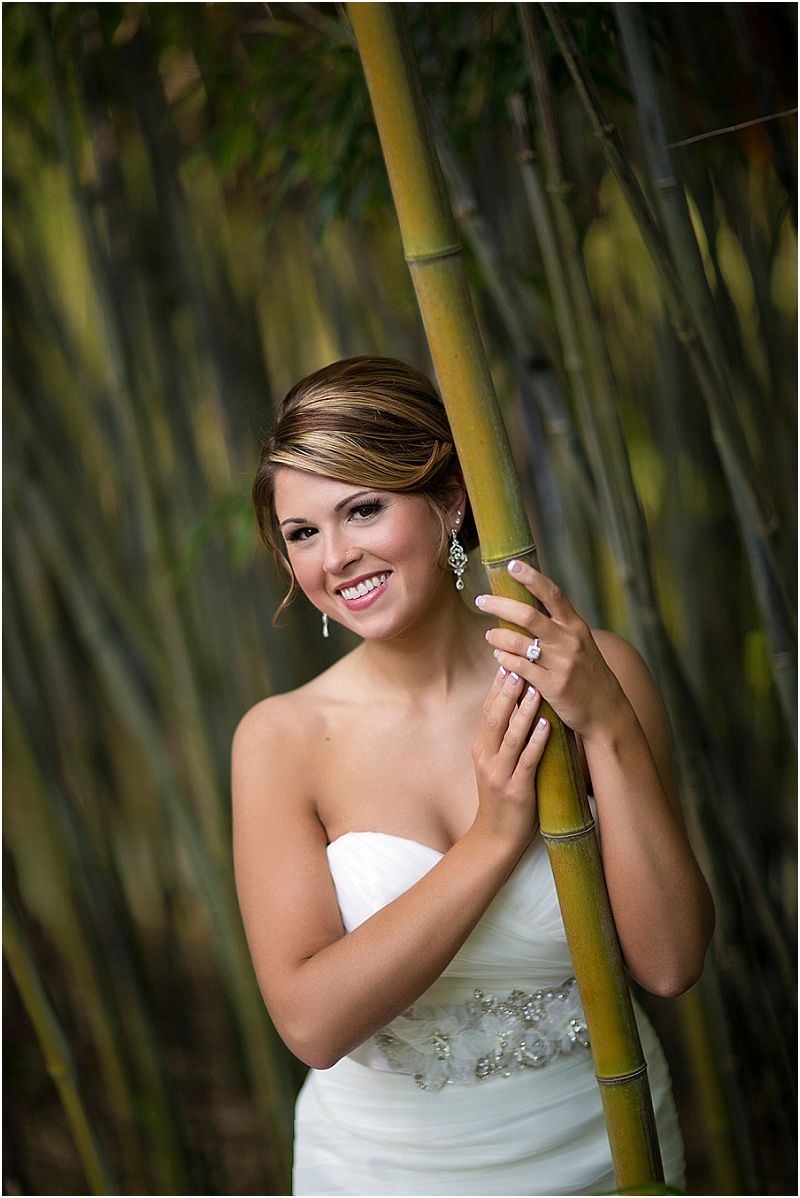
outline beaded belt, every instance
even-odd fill
[[[474,990],[474,1000],[460,1005],[413,1006],[375,1036],[375,1043],[385,1056],[390,1070],[412,1075],[423,1090],[438,1090],[446,1084],[470,1085],[493,1075],[508,1076],[524,1068],[541,1068],[577,1046],[586,1049],[589,1043],[585,1019],[574,977],[557,986],[528,993],[517,989],[503,999]]]

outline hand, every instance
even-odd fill
[[[476,606],[524,631],[495,627],[485,634],[501,666],[519,675],[538,690],[566,725],[586,740],[599,725],[626,703],[623,691],[600,651],[588,626],[576,612],[555,583],[526,563],[514,561],[509,564],[509,572],[545,607],[546,613],[513,599],[494,595],[477,596]],[[537,639],[540,655],[532,662],[526,655]]]
[[[479,809],[474,826],[483,826],[493,838],[506,837],[521,851],[531,840],[538,826],[534,777],[549,734],[550,724],[537,716],[541,698],[534,687],[525,687],[520,676],[501,666],[485,701],[479,733],[472,749],[479,796]]]

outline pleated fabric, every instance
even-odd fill
[[[371,1040],[327,1071],[311,1071],[296,1104],[294,1188],[295,1195],[549,1195],[613,1193],[615,1185],[601,1099],[589,1050],[577,1047],[543,1067],[425,1092],[409,1074],[390,1072],[384,1054]],[[545,845],[538,835],[480,922],[440,978],[414,1005],[468,1003],[476,990],[501,999],[517,988],[528,993],[562,984],[573,972]],[[349,932],[415,883],[442,857],[438,850],[385,833],[353,832],[330,844],[328,858],[345,926]],[[666,1181],[679,1190],[684,1186],[684,1155],[667,1065],[655,1033],[643,1013],[636,1009],[656,1114]]]

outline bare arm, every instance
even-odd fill
[[[698,979],[715,921],[710,893],[687,840],[682,819],[664,713],[649,672],[639,654],[627,642],[609,633],[592,633],[551,581],[525,564],[517,576],[545,606],[551,617],[511,600],[487,596],[483,609],[530,631],[529,637],[507,629],[493,629],[487,638],[497,648],[499,661],[534,683],[569,727],[581,737],[598,813],[604,871],[622,952],[630,972],[647,989],[666,996],[681,993]],[[524,656],[533,635],[541,638],[541,658],[532,664]]]
[[[279,699],[261,705],[244,718],[235,736],[233,754],[234,851],[238,895],[259,984],[279,1033],[294,1053],[316,1068],[327,1068],[397,1016],[436,980],[480,919],[532,837],[536,824],[534,776],[549,729],[535,721],[539,696],[517,703],[523,686],[499,675],[489,693],[474,756],[479,785],[479,811],[471,828],[416,885],[345,936],[327,860],[325,832],[304,789],[303,755],[309,743],[293,719],[285,719]],[[526,747],[527,733],[536,725]]]

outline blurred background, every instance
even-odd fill
[[[293,1100],[304,1073],[273,1034],[252,973],[232,885],[228,749],[237,720],[260,697],[301,684],[352,644],[338,628],[323,642],[318,618],[301,597],[273,627],[283,587],[257,540],[248,491],[273,404],[297,378],[340,356],[378,352],[430,369],[355,46],[343,9],[336,4],[3,4],[4,540],[4,1194],[287,1194]],[[718,926],[703,982],[678,1002],[645,1001],[668,1049],[690,1159],[689,1193],[796,1194],[796,820],[796,6],[792,4],[405,4],[472,280],[479,319],[544,565],[589,619],[632,638],[646,655],[669,710],[691,838],[717,898]]]

